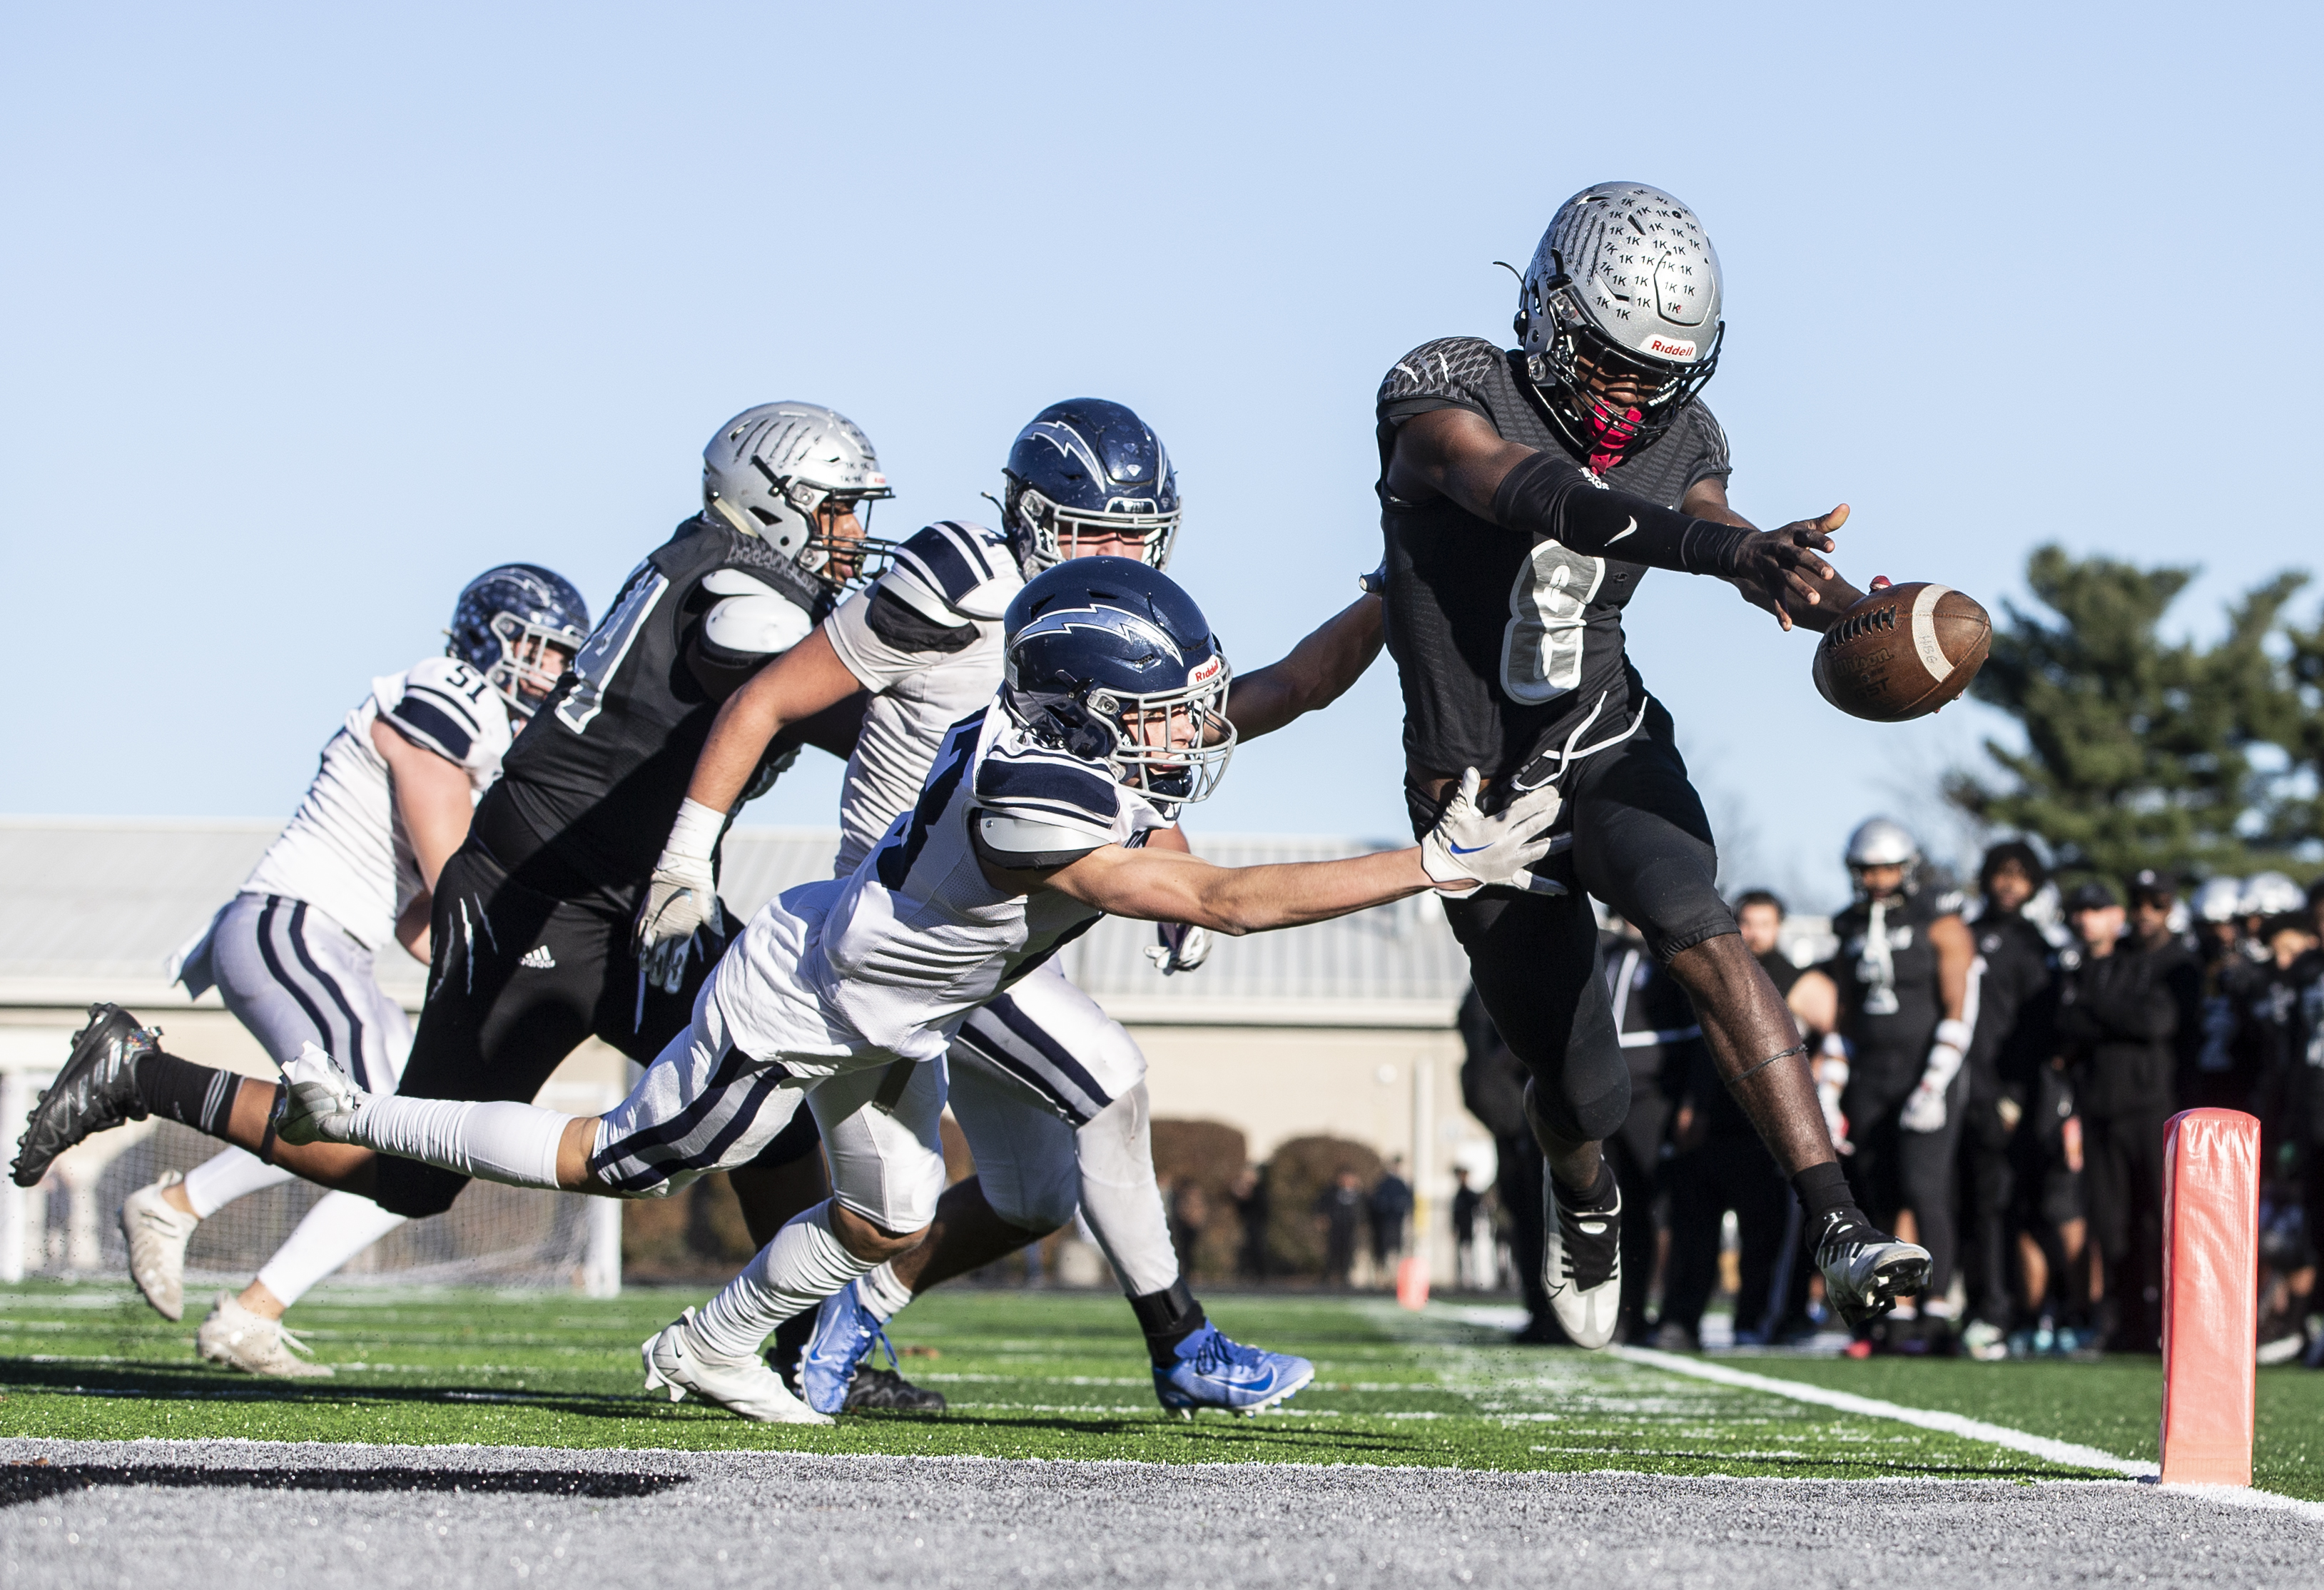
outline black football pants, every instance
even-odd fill
[[[433,901],[430,987],[398,1092],[410,1097],[530,1102],[567,1055],[594,1035],[643,1066],[690,1025],[695,1000],[716,957],[689,958],[685,984],[676,994],[642,987],[632,948],[631,913],[606,904],[560,899],[517,883],[474,837],[444,866]],[[381,1155],[373,1196],[382,1208],[416,1218],[449,1209],[469,1179],[412,1160]]]
[[[1629,1076],[1619,1043],[1588,895],[1598,898],[1639,929],[1650,951],[1665,964],[1682,951],[1737,927],[1718,889],[1716,853],[1706,816],[1674,744],[1672,719],[1659,703],[1648,701],[1643,726],[1629,740],[1578,762],[1560,782],[1565,800],[1555,827],[1572,842],[1545,870],[1570,892],[1558,897],[1490,887],[1443,901],[1446,916],[1468,956],[1479,993],[1502,1039],[1531,1071],[1536,1111],[1559,1139],[1571,1142],[1601,1141],[1619,1132],[1629,1112]],[[1416,835],[1434,826],[1440,806],[1407,791]]]

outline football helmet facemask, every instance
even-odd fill
[[[1641,183],[1597,183],[1569,199],[1556,213],[1523,275],[1515,329],[1543,406],[1568,439],[1600,472],[1658,439],[1694,401],[1714,372],[1723,335],[1721,275],[1716,254],[1694,213],[1668,193]]]
[[[1007,712],[1039,741],[1109,767],[1116,781],[1171,809],[1204,799],[1216,789],[1231,755],[1236,735],[1224,712],[1232,671],[1198,605],[1165,574],[1137,559],[1102,555],[1064,561],[1032,578],[1013,598],[1004,616],[1006,662],[1002,700]]]
[[[590,623],[586,600],[571,583],[545,568],[526,563],[496,566],[475,578],[460,592],[447,633],[447,652],[477,669],[514,713],[529,717],[553,689],[588,633]]]
[[[1085,398],[1065,401],[1045,409],[1018,434],[1004,468],[1003,524],[1013,552],[1028,579],[1071,556],[1071,544],[1089,538],[1138,541],[1142,561],[1157,570],[1166,569],[1181,516],[1175,471],[1157,434],[1128,407],[1109,401]]]
[[[715,513],[739,532],[763,541],[836,590],[845,590],[868,583],[884,568],[895,543],[869,534],[872,503],[893,496],[868,437],[846,417],[825,406],[783,401],[748,409],[724,424],[704,449],[703,488],[706,512]],[[852,516],[856,534],[833,533]]]

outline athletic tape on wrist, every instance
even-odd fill
[[[1809,1049],[1805,1043],[1800,1043],[1776,1053],[1727,1079],[1725,1085],[1730,1091],[1742,1081],[1772,1065],[1787,1058],[1806,1056]]]

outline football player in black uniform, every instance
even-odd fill
[[[891,495],[867,437],[842,414],[816,405],[787,402],[753,408],[724,425],[705,451],[704,506],[637,568],[512,749],[434,891],[429,990],[401,1086],[410,1097],[530,1101],[567,1056],[593,1034],[642,1064],[688,1027],[696,995],[724,938],[717,920],[671,987],[648,981],[631,941],[639,901],[720,704],[770,659],[807,635],[879,547],[864,534],[869,501]],[[93,1022],[28,1125],[14,1172],[20,1186],[35,1183],[57,1153],[91,1132],[156,1112],[252,1151],[320,1185],[362,1193],[392,1213],[419,1217],[448,1209],[466,1179],[430,1167],[337,1145],[278,1143],[270,1116],[278,1088],[171,1057],[126,1020]],[[861,703],[846,702],[771,744],[744,797],[762,793],[806,742],[852,750]]]
[[[1505,790],[1554,783],[1563,795],[1561,899],[1486,891],[1446,907],[1495,1026],[1533,1071],[1529,1115],[1552,1171],[1545,1275],[1560,1322],[1577,1343],[1603,1345],[1617,1327],[1621,1206],[1599,1146],[1626,1118],[1628,1086],[1585,892],[1632,921],[1692,999],[1720,1074],[1794,1183],[1830,1296],[1847,1318],[1872,1317],[1926,1279],[1928,1254],[1872,1229],[1849,1196],[1812,1086],[1797,1029],[1718,892],[1711,828],[1674,744],[1673,725],[1627,659],[1620,615],[1651,567],[1721,577],[1783,624],[1827,628],[1860,596],[1821,559],[1846,509],[1762,534],[1727,505],[1727,441],[1698,395],[1716,365],[1721,328],[1718,261],[1694,215],[1666,193],[1635,183],[1601,183],[1561,208],[1522,279],[1515,350],[1471,337],[1429,342],[1395,363],[1377,394],[1388,641],[1405,693],[1407,800],[1425,830],[1463,767],[1477,765]]]

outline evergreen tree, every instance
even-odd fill
[[[2178,874],[2244,874],[2267,864],[2300,871],[2300,847],[2316,833],[2313,783],[2304,786],[2254,767],[2253,747],[2274,744],[2313,765],[2324,747],[2324,726],[2314,708],[2315,685],[2294,677],[2294,663],[2324,676],[2324,624],[2304,653],[2293,636],[2293,663],[2270,654],[2269,639],[2305,576],[2289,572],[2249,592],[2229,610],[2227,633],[2212,645],[2163,641],[2161,621],[2196,572],[2188,567],[2145,569],[2103,557],[2076,559],[2056,546],[2043,546],[2028,559],[2027,584],[2056,621],[2008,605],[1973,693],[2023,724],[2028,746],[2020,753],[1988,741],[1985,750],[2009,779],[1997,783],[1965,772],[1950,781],[1949,795],[1987,825],[2040,836],[2063,870],[2120,876],[2146,866]]]

